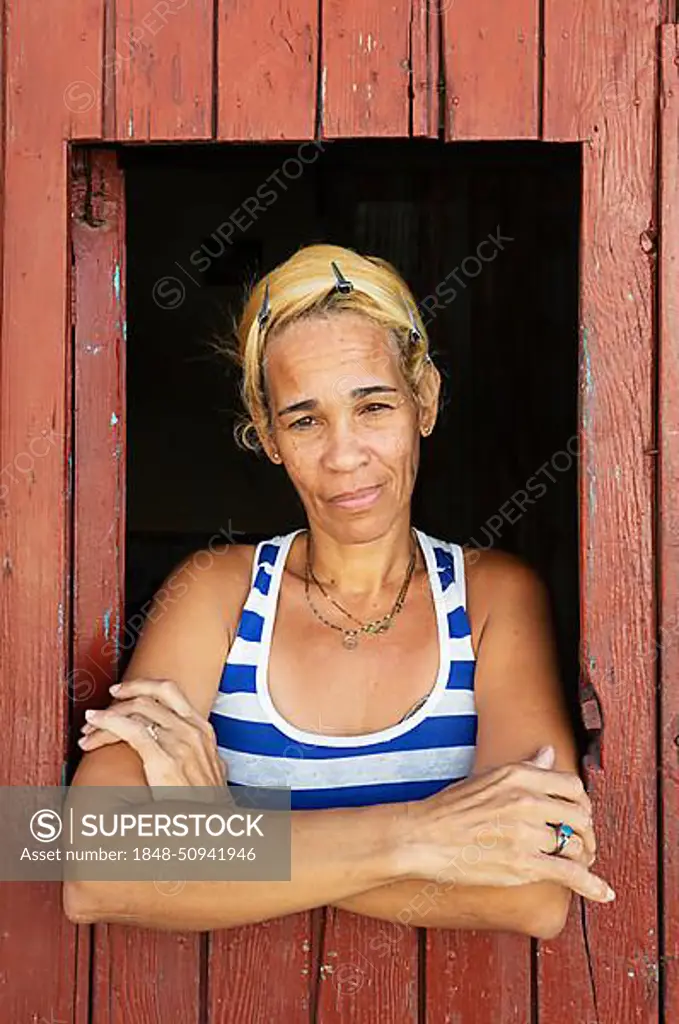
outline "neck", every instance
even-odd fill
[[[311,566],[314,574],[321,584],[336,596],[341,595],[356,603],[383,602],[385,592],[391,592],[402,585],[415,543],[416,565],[419,549],[412,534],[409,519],[404,516],[383,536],[365,543],[342,544],[312,523],[310,533],[304,536],[301,553],[303,562],[306,557],[306,544],[311,540]]]

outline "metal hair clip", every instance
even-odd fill
[[[331,265],[336,278],[335,288],[342,294],[347,294],[353,291],[354,287],[353,283],[344,277],[336,262],[331,261]]]
[[[271,310],[269,288],[269,282],[267,281],[266,283],[264,296],[262,302],[258,315],[258,322],[260,331],[271,315]]]
[[[410,329],[410,339],[412,343],[422,340],[422,336],[416,324],[413,312],[410,303],[405,302],[411,326]]]

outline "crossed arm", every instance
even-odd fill
[[[554,769],[577,772],[577,753],[559,680],[546,588],[530,569],[500,552],[486,565],[495,602],[487,615],[477,657],[475,689],[479,728],[473,772],[532,757],[542,745],[552,744],[556,750]],[[558,883],[545,881],[510,887],[464,885],[443,879],[429,883],[414,879],[379,887],[333,904],[339,908],[404,925],[470,929],[487,929],[517,931],[543,938],[552,938],[563,929],[569,912],[571,891]]]
[[[487,587],[494,594],[478,644],[475,688],[479,727],[473,772],[531,757],[541,745],[552,744],[556,752],[555,769],[577,771],[576,754],[559,682],[546,591],[533,572],[511,556],[493,552],[486,561]],[[551,881],[510,887],[466,885],[443,878],[428,883],[416,878],[387,883],[377,875],[372,881],[334,880],[319,877],[316,892],[326,891],[325,904],[378,919],[413,926],[505,930],[546,938],[558,935],[566,922],[572,890]],[[143,633],[125,678],[173,678],[202,716],[208,714],[213,696],[205,681],[214,678],[226,652],[209,642],[224,629],[222,621],[208,625],[215,594],[205,578],[185,599],[181,608],[168,609],[161,620]],[[80,784],[96,784],[104,765],[95,752],[86,756],[78,770]],[[129,907],[104,908],[105,917],[97,918],[95,909],[91,919],[135,921],[135,897],[128,886]],[[273,901],[268,917],[288,913],[302,906],[298,896],[281,896]],[[184,921],[196,920],[195,928],[220,927],[219,923],[208,924],[207,909],[199,912],[201,897],[188,909]],[[322,845],[318,850],[320,861],[306,853],[309,871],[323,873]],[[147,909],[146,916],[160,927],[172,927],[172,920],[160,922],[158,909]],[[129,774],[131,751],[120,751],[121,763]],[[195,640],[210,627],[214,632],[203,645]],[[214,906],[214,896],[205,891],[205,907]],[[346,851],[350,871],[354,869],[351,850]],[[107,749],[109,765],[116,748]],[[135,764],[133,774],[144,775]]]

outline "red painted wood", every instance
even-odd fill
[[[417,930],[328,907],[319,965],[318,1020],[325,1024],[372,1024],[376,1021],[388,1021],[392,1024],[417,1024],[419,991],[418,980],[418,949]]]
[[[70,445],[67,310],[67,189],[64,139],[71,133],[96,135],[100,126],[100,95],[95,78],[92,93],[76,100],[71,84],[85,77],[88,65],[96,69],[102,38],[99,6],[90,0],[76,0],[62,8],[5,0],[2,6],[3,28],[2,135],[3,249],[0,342],[0,627],[4,644],[0,668],[0,717],[7,726],[0,751],[0,781],[3,785],[58,784],[62,781],[68,714],[67,670],[69,607],[69,497],[67,487],[67,456]],[[0,883],[0,1021],[70,1020],[76,969],[75,930],[62,912],[60,883],[9,883]]]
[[[412,96],[412,136],[438,138],[440,114],[439,82],[440,64],[440,22],[436,12],[436,3],[426,1],[411,4],[412,31],[411,36]]]
[[[646,138],[650,129],[649,111],[656,98],[657,78],[657,52],[656,34],[659,4],[639,4],[633,0],[581,0],[568,4],[553,0],[545,0],[544,129],[544,139],[558,141],[589,139],[614,125],[626,133],[641,131]]]
[[[318,0],[236,0],[218,5],[218,138],[225,140],[300,140],[313,138],[315,133],[318,37]]]
[[[75,518],[74,545],[74,696],[77,701],[74,725],[78,732],[86,706],[105,706],[109,701],[108,686],[115,679],[124,612],[125,470],[125,236],[124,179],[113,152],[101,152],[78,162],[73,182],[72,238],[75,261],[75,443],[74,482]],[[198,936],[102,924],[94,927],[93,1024],[125,1024],[131,1017],[142,1022],[179,1016],[183,1022],[198,1021],[197,980],[199,976],[200,953]],[[161,987],[154,981],[163,978]]]
[[[427,933],[426,988],[426,1020],[443,1024],[527,1024],[531,1018],[531,980],[530,940],[527,936],[498,932],[451,931],[446,929],[429,929]]]
[[[213,0],[116,0],[110,10],[115,20],[111,37],[113,44],[107,46],[102,63],[107,90],[107,105],[115,103],[115,122],[114,137],[121,140],[139,140],[206,139],[212,137],[213,79]]]
[[[314,944],[312,940],[311,914],[299,913],[254,925],[216,931],[211,934],[209,961],[209,980],[208,1017],[210,1024],[238,1024],[245,1021],[284,1021],[290,1024],[305,1024],[312,1019],[311,1012],[315,982],[314,969]]]
[[[107,687],[116,679],[118,642],[123,628],[124,598],[125,394],[125,238],[124,181],[114,152],[99,151],[92,155],[79,154],[74,163],[71,186],[71,238],[74,260],[73,298],[75,355],[74,360],[75,402],[73,483],[74,487],[74,533],[73,672],[74,726],[78,736],[86,707],[106,706],[110,700]]]
[[[322,59],[321,64],[322,135],[329,138],[373,136],[409,136],[411,107],[409,95],[412,31],[420,33],[427,24],[427,18],[423,13],[411,23],[411,0],[395,0],[386,6],[378,0],[366,0],[361,4],[347,3],[343,0],[325,0],[323,7]],[[422,94],[422,39],[417,42],[418,56],[418,91]]]
[[[679,152],[679,25],[665,25],[661,31],[660,175],[659,372],[660,528],[659,534],[660,608],[659,660],[661,687],[661,740],[663,812],[662,848],[664,888],[664,1012],[666,1021],[679,1020],[679,663],[677,637],[679,630],[679,364]]]
[[[445,139],[510,139],[537,138],[539,130],[539,73],[540,67],[539,0],[514,0],[509,4],[499,4],[491,0],[442,0],[445,77]]]
[[[614,904],[602,907],[575,897],[567,930],[553,943],[540,944],[539,1017],[549,1019],[656,1022],[658,1013],[658,957],[656,793],[656,706],[654,544],[653,249],[655,75],[641,71],[644,53],[654,53],[657,10],[651,5],[584,0],[572,5],[546,4],[545,137],[552,139],[584,138],[581,257],[580,367],[581,662],[584,683],[591,683],[600,701],[604,729],[598,765],[593,758],[585,774],[593,803],[598,846],[595,870],[609,880],[619,896]]]

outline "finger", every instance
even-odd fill
[[[111,708],[91,712],[87,715],[95,725],[105,728],[108,715],[115,714],[138,720],[145,726],[153,722],[160,727],[161,747],[180,765],[190,785],[223,785],[223,776],[217,763],[215,732],[209,724],[206,732],[199,728],[196,721],[179,717],[177,713],[153,697],[143,695],[115,702]]]
[[[122,701],[115,701],[109,708],[89,710],[85,712],[88,722],[101,728],[106,726],[107,716],[112,714],[132,717],[143,718],[146,724],[153,722],[169,731],[175,729],[179,731],[192,729],[191,723],[180,717],[165,705],[150,697],[144,696]]]
[[[168,679],[156,679],[138,678],[124,681],[109,689],[117,699],[126,700],[133,697],[144,696],[149,696],[164,704],[181,717],[205,723],[205,719],[200,715],[174,680]]]
[[[540,874],[544,879],[559,882],[585,898],[602,903],[609,902],[609,891],[613,892],[603,878],[591,872],[584,866],[576,862],[565,858],[539,854],[538,857]]]
[[[513,784],[538,792],[542,792],[551,797],[570,801],[583,807],[591,813],[591,800],[585,790],[583,782],[576,773],[552,769],[546,770],[524,762],[508,766],[508,778]]]
[[[106,745],[111,745],[117,743],[122,742],[120,738],[107,730],[102,730],[97,729],[79,738],[78,743],[82,750],[90,751]]]
[[[550,798],[535,800],[529,798],[530,804],[527,812],[532,823],[541,825],[553,823],[557,824],[562,823],[567,824],[571,827],[582,837],[591,832],[592,826],[591,815],[581,806],[565,800]]]
[[[157,741],[152,737],[145,724],[140,720],[111,712],[107,712],[106,726],[108,730],[126,742],[140,755],[145,765],[161,756],[165,759],[166,752],[163,746],[161,733]]]

